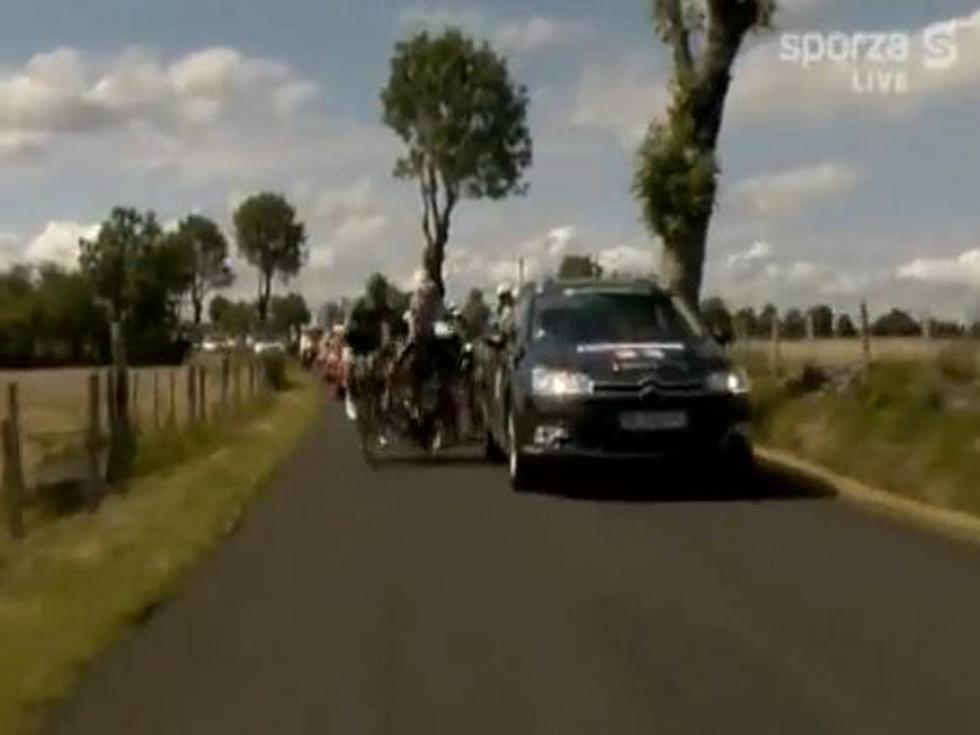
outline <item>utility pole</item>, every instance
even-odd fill
[[[525,261],[523,257],[518,258],[518,289],[523,288],[525,279]]]

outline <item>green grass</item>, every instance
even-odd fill
[[[756,378],[755,399],[759,442],[782,449],[887,491],[934,505],[980,515],[980,384],[958,365],[954,371],[938,360],[876,363],[864,378],[845,388],[831,388],[794,395],[782,381],[762,375]]]
[[[130,624],[140,620],[171,593],[190,565],[236,527],[249,504],[313,419],[319,402],[314,384],[303,380],[273,399],[267,409],[223,428],[151,446],[141,459],[144,474],[133,481],[128,495],[110,497],[97,513],[78,515],[41,526],[18,545],[0,538],[0,733],[28,732],[37,727],[48,705],[69,692],[87,664]],[[172,470],[149,472],[178,459],[185,460]]]

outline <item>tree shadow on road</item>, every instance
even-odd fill
[[[777,502],[825,499],[837,495],[833,488],[797,473],[769,464],[760,463],[750,477],[743,481],[737,481],[720,473],[690,468],[674,468],[645,464],[630,465],[613,468],[577,468],[549,474],[542,479],[534,492],[573,500],[648,503],[730,502]]]

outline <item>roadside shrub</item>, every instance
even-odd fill
[[[967,340],[948,344],[939,350],[935,358],[936,365],[943,377],[952,381],[966,383],[976,381],[980,375],[980,346],[972,340]]]
[[[287,389],[289,384],[287,373],[287,357],[281,353],[269,353],[262,356],[261,363],[269,387],[278,392]]]

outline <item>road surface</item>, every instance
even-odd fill
[[[280,733],[467,735],[476,734],[863,733],[960,733],[980,731],[980,553],[861,512],[832,498],[798,495],[770,482],[760,497],[732,502],[661,495],[627,502],[551,494],[516,495],[508,489],[504,470],[461,458],[440,466],[402,460],[372,472],[359,457],[352,428],[331,405],[241,530],[193,575],[177,598],[111,650],[88,674],[79,693],[55,713],[50,728],[57,733],[223,734]]]

